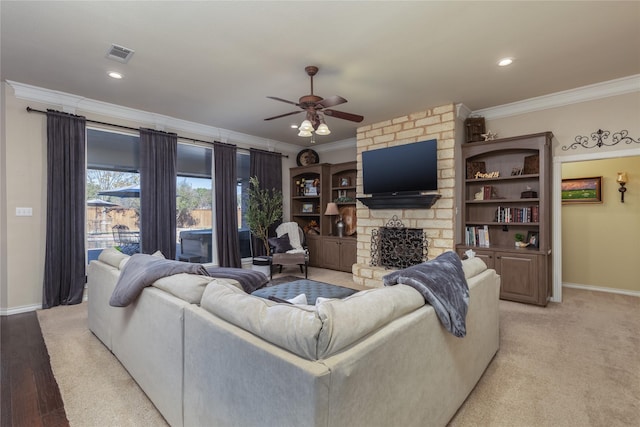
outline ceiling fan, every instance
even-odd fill
[[[280,118],[306,111],[306,117],[313,129],[320,135],[326,135],[330,133],[324,121],[324,115],[351,121],[356,122],[361,122],[364,118],[363,116],[330,109],[329,108],[340,104],[347,103],[346,99],[339,96],[332,96],[328,98],[323,98],[313,94],[313,77],[318,71],[318,67],[314,66],[308,66],[304,68],[310,78],[311,94],[300,97],[298,102],[293,102],[277,97],[271,96],[267,96],[267,98],[298,106],[301,110],[291,112],[263,119],[266,121]],[[298,136],[311,136],[311,128],[304,132],[305,122],[298,128],[302,131]]]

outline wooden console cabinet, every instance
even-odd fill
[[[545,306],[551,293],[552,277],[551,238],[551,132],[488,141],[462,144],[461,173],[463,177],[460,234],[460,242],[455,248],[462,258],[466,250],[471,249],[501,276],[500,298],[509,300]],[[528,247],[516,248],[516,233],[524,236],[526,241],[532,241]]]

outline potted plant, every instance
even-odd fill
[[[263,241],[267,256],[271,255],[268,242],[269,232],[269,227],[282,218],[283,206],[283,195],[281,191],[274,189],[269,190],[260,188],[260,184],[257,177],[251,177],[249,180],[249,188],[247,194],[248,200],[246,214],[246,221],[252,234]]]
[[[525,236],[524,235],[520,233],[516,233],[514,237],[515,241],[515,246],[518,248],[520,248],[528,246],[528,243],[525,243],[524,240]]]

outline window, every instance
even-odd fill
[[[252,256],[251,247],[251,234],[249,228],[246,224],[246,220],[244,212],[246,211],[247,196],[246,195],[249,187],[250,169],[250,154],[245,152],[242,153],[238,152],[236,156],[237,166],[237,192],[238,214],[238,228],[239,236],[240,258],[249,258]]]
[[[179,143],[177,151],[177,174],[176,191],[177,195],[176,206],[176,227],[177,258],[195,262],[211,262],[213,254],[213,217],[212,208],[213,204],[212,191],[212,150],[205,147]]]
[[[110,247],[118,247],[124,252],[132,254],[139,251],[140,209],[140,178],[138,173],[139,161],[139,136],[95,129],[87,129],[87,167],[86,190],[87,209],[86,214],[87,252],[87,260],[90,261],[97,258],[102,249]]]

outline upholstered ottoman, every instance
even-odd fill
[[[344,298],[357,292],[356,290],[340,286],[309,280],[299,280],[291,282],[280,284],[259,289],[253,292],[252,295],[264,298],[268,298],[271,296],[286,300],[291,299],[301,294],[305,294],[307,299],[308,304],[314,305],[318,297],[329,298]]]

